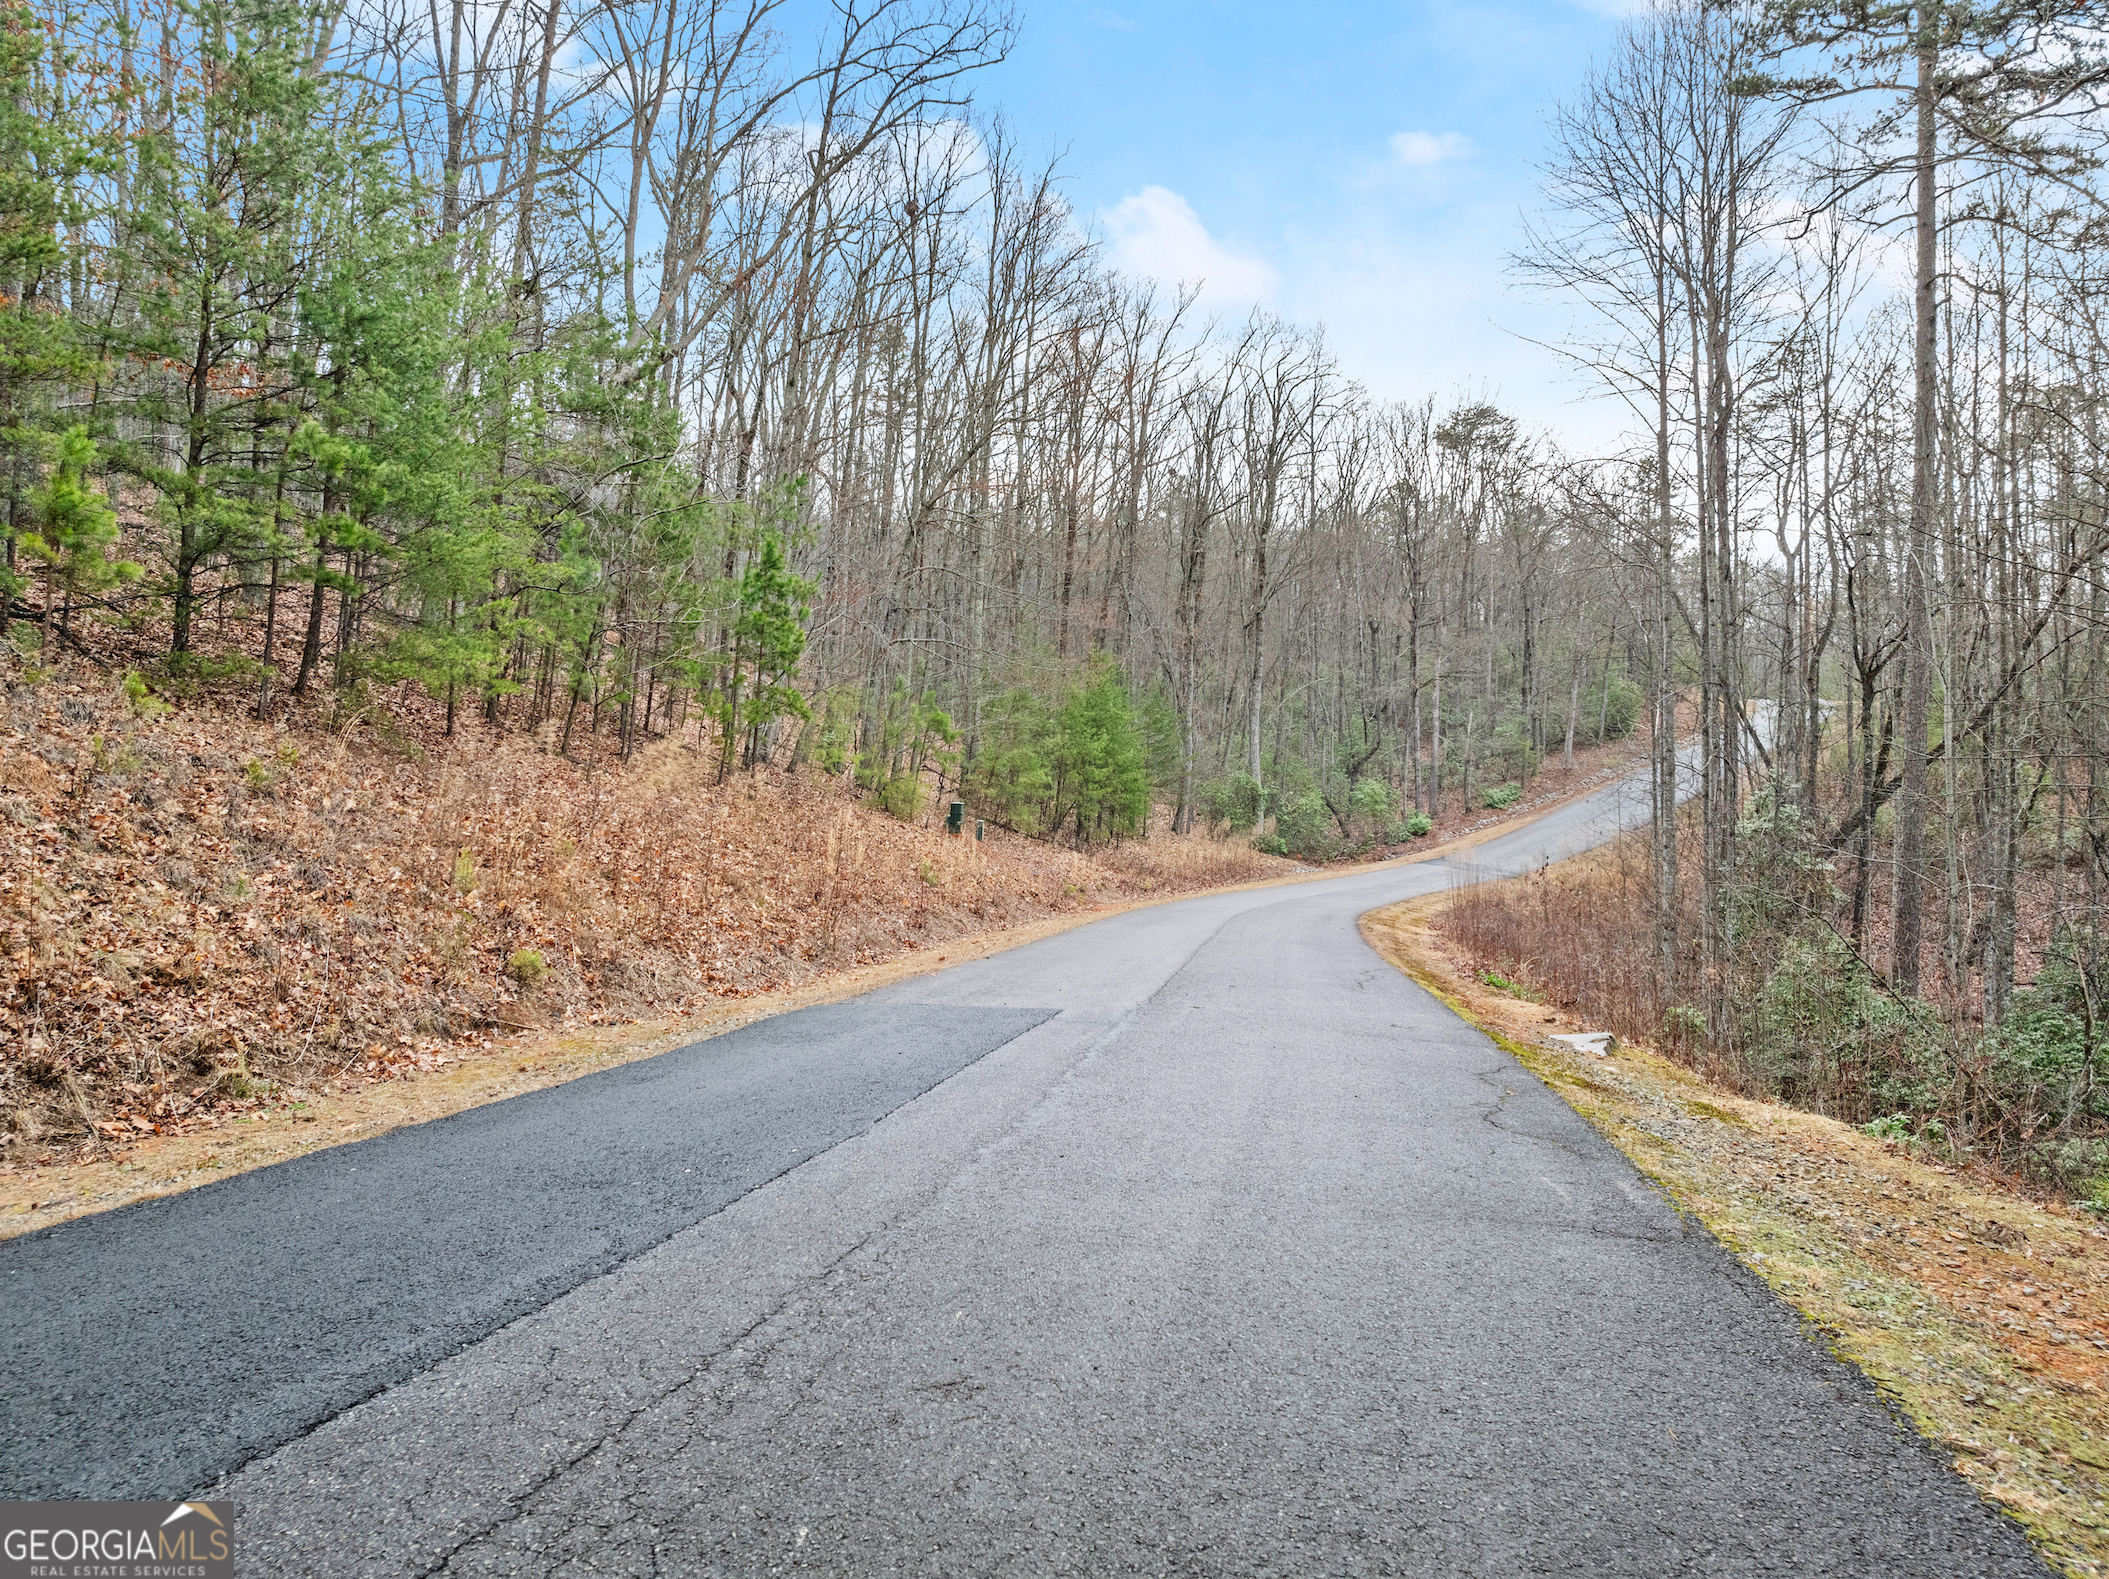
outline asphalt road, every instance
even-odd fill
[[[911,1006],[874,1025],[857,1005],[819,1006],[757,1023],[716,1039],[536,1092],[0,1244],[0,1387],[7,1443],[0,1493],[10,1497],[179,1498],[229,1472],[636,1256],[854,1134],[1049,1016],[1050,1010],[928,1004]]]
[[[803,1011],[640,1065],[0,1246],[0,1483],[17,1493],[230,1495],[244,1574],[1107,1574],[2044,1575],[2027,1545],[1712,1239],[1681,1221],[1621,1157],[1518,1065],[1374,956],[1354,928],[1360,912],[1458,879],[1442,862],[1138,910],[822,1011]],[[1479,870],[1525,871],[1646,812],[1614,791],[1472,852]]]

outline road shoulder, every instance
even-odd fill
[[[1368,913],[1362,934],[1381,955],[1511,1052],[1796,1309],[1983,1493],[2014,1516],[2049,1560],[2069,1575],[2109,1579],[2109,1236],[2083,1213],[2024,1200],[1819,1115],[1736,1096],[1631,1043],[1600,1059],[1548,1039],[1589,1028],[1571,1014],[1494,988],[1428,924],[1449,896],[1434,895]]]

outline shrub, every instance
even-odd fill
[[[546,966],[543,955],[537,950],[523,948],[513,952],[507,961],[506,974],[523,987],[531,989],[539,985],[546,975]]]
[[[1349,799],[1352,815],[1378,825],[1389,823],[1394,817],[1397,808],[1398,796],[1395,787],[1387,780],[1372,777],[1358,780],[1351,789]]]
[[[1264,808],[1264,796],[1260,786],[1250,775],[1240,772],[1210,781],[1202,786],[1199,795],[1201,813],[1212,835],[1247,832],[1257,826]]]
[[[923,788],[919,776],[908,772],[886,778],[878,788],[876,799],[881,810],[901,821],[913,821],[918,814],[921,805]]]
[[[1406,833],[1413,838],[1425,837],[1432,829],[1433,825],[1432,819],[1425,812],[1415,811],[1407,817],[1404,825]]]
[[[1511,714],[1499,720],[1488,741],[1490,764],[1505,764],[1518,779],[1527,778],[1535,771],[1540,758],[1533,742],[1533,733],[1528,719],[1522,714]]]
[[[1482,805],[1489,809],[1505,809],[1515,804],[1521,797],[1521,787],[1516,781],[1510,781],[1482,791]]]
[[[1672,1005],[1663,1011],[1663,1031],[1666,1039],[1694,1046],[1703,1044],[1706,1033],[1705,1015],[1699,1009],[1686,1005]]]
[[[1820,1106],[1845,1118],[1901,1112],[1922,1114],[1937,1106],[1949,1072],[1939,1019],[1918,1002],[1899,999],[1881,989],[1847,946],[1827,929],[1786,934],[1773,945],[1775,962],[1746,1006],[1739,1029],[1749,1073],[1769,1092],[1795,1102]]]
[[[1591,725],[1599,726],[1588,731],[1588,736],[1600,744],[1608,741],[1622,739],[1631,733],[1638,719],[1643,698],[1640,686],[1630,679],[1620,676],[1612,680],[1607,699],[1599,694],[1599,707],[1593,711],[1584,704],[1583,713]]]
[[[853,744],[857,719],[857,701],[854,687],[839,686],[828,691],[801,733],[794,756],[808,752],[820,770],[829,775],[841,775],[854,764]]]
[[[171,652],[159,662],[161,678],[157,687],[177,696],[196,697],[206,687],[233,681],[247,681],[261,674],[262,664],[240,652],[205,654],[187,651]]]
[[[1329,825],[1330,819],[1324,800],[1315,790],[1303,790],[1285,798],[1276,810],[1276,835],[1288,853],[1318,856],[1328,854],[1337,842]]]
[[[2108,982],[2090,933],[2068,927],[2053,939],[2033,986],[2017,992],[2007,1015],[1988,1039],[1991,1118],[2010,1135],[2027,1137],[2053,1130],[2063,1134],[2109,1119],[2109,1094],[2100,1075],[2109,1056],[2109,1036],[2100,1023],[2098,1007]],[[2059,1185],[2073,1185],[2109,1167],[2109,1154],[2097,1164],[2076,1155],[2062,1160],[2054,1171]]]
[[[150,720],[158,717],[167,711],[167,706],[156,698],[147,679],[136,670],[128,670],[123,679],[123,691],[131,708],[141,717]]]
[[[1693,945],[1704,925],[1696,884],[1679,885],[1675,917],[1678,946],[1666,976],[1648,876],[1652,853],[1644,839],[1630,839],[1574,865],[1569,875],[1475,886],[1462,892],[1437,923],[1479,962],[1513,975],[1505,961],[1527,961],[1531,979],[1626,1039],[1648,1040],[1744,1090],[1819,1111],[1883,1137],[2000,1161],[2047,1186],[2109,1201],[2109,1084],[2101,1078],[2109,1047],[2098,1005],[2109,995],[2109,978],[2091,931],[2070,927],[2053,940],[2032,985],[2016,992],[2004,1021],[1985,1032],[1969,1017],[1890,989],[1828,920],[1841,906],[1828,861],[1811,857],[1811,840],[1790,807],[1774,807],[1760,794],[1739,829],[1736,867],[1722,894],[1724,949],[1714,965]],[[1681,831],[1696,843],[1696,818]]]
[[[2098,1137],[2066,1137],[2037,1144],[2029,1149],[2025,1170],[2030,1176],[2055,1187],[2073,1190],[2083,1201],[2109,1199],[2109,1141]]]

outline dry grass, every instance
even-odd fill
[[[440,740],[413,715],[384,715],[342,734],[267,725],[208,701],[144,717],[110,678],[76,674],[31,681],[13,675],[0,719],[0,921],[7,969],[0,979],[0,1105],[13,1162],[84,1142],[93,1149],[262,1107],[278,1090],[436,1070],[497,1033],[671,1018],[1002,927],[1118,901],[1286,874],[1293,864],[1208,840],[1153,841],[1087,856],[992,831],[984,844],[897,821],[864,807],[836,781],[766,769],[718,785],[710,760],[677,741],[657,743],[626,768],[569,762],[525,737]]]
[[[1882,960],[1880,932],[1854,946],[1846,915],[1832,914],[1835,872],[1801,855],[1782,861],[1757,838],[1745,838],[1734,891],[1735,943],[1711,964],[1702,955],[1698,825],[1689,814],[1682,823],[1675,945],[1666,966],[1657,927],[1649,838],[1633,835],[1529,877],[1460,889],[1439,926],[1483,969],[1525,984],[1548,1002],[1577,1009],[1624,1039],[1649,1042],[1713,1081],[1858,1124],[1899,1115],[1941,1137],[1955,1159],[2025,1177],[2038,1189],[2095,1192],[2104,1124],[2083,1082],[2074,1082],[2050,1054],[2033,1064],[1986,1030],[1974,993],[1936,973],[1921,998],[1895,995],[1875,962]],[[2024,913],[2030,922],[2018,959],[2024,990],[2047,953],[2054,867],[2026,873]]]
[[[1439,928],[1485,968],[1528,984],[1553,1004],[1585,1010],[1593,1024],[1627,1039],[1658,1042],[1690,1063],[1704,1059],[1705,1045],[1667,1015],[1681,1001],[1679,981],[1666,981],[1658,962],[1647,845],[1629,837],[1519,880],[1471,884],[1456,891],[1440,912]],[[1696,936],[1696,918],[1687,918],[1683,938]]]
[[[1098,852],[1094,866],[1139,893],[1192,891],[1264,880],[1294,869],[1293,863],[1259,853],[1240,839],[1216,840],[1201,834],[1182,836],[1159,831],[1147,840],[1130,841]]]

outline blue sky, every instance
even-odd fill
[[[1547,108],[1573,92],[1615,31],[1614,4],[1419,5],[1352,1],[1307,10],[1247,3],[1027,0],[1013,57],[980,83],[976,97],[1003,110],[1029,148],[1062,152],[1067,191],[1081,218],[1103,231],[1122,267],[1168,278],[1208,275],[1210,308],[1237,317],[1254,300],[1303,323],[1322,322],[1344,369],[1384,397],[1486,389],[1515,414],[1586,450],[1608,441],[1619,416],[1607,403],[1588,399],[1557,357],[1517,337],[1558,337],[1567,314],[1508,282],[1505,258],[1520,243],[1522,215],[1535,204]]]

